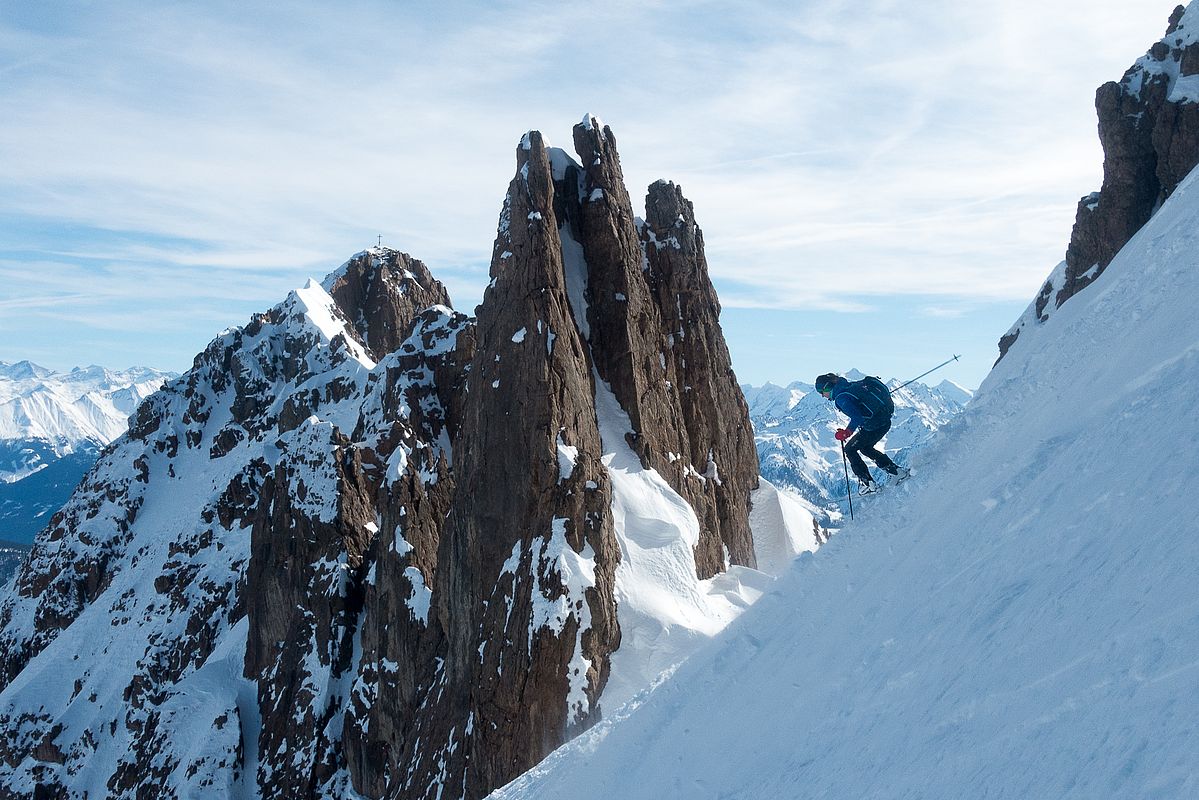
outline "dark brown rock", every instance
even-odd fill
[[[1103,84],[1096,93],[1099,136],[1104,152],[1104,176],[1101,190],[1080,200],[1066,258],[1066,269],[1059,286],[1053,287],[1055,309],[1097,279],[1118,253],[1199,162],[1199,104],[1191,100],[1170,100],[1170,94],[1178,77],[1199,73],[1199,44],[1182,45],[1183,39],[1174,35],[1183,28],[1184,7],[1178,5],[1170,17],[1166,38],[1154,44],[1145,58],[1129,69],[1120,81]],[[1001,360],[1021,332],[1018,326],[1002,338],[999,344]],[[1035,321],[1047,319],[1039,295]]]
[[[450,454],[428,443],[454,441],[462,424],[461,411],[468,368],[474,356],[474,323],[462,315],[431,307],[413,321],[413,330],[397,351],[380,364],[380,380],[371,390],[356,440],[379,436],[374,448],[379,461],[372,474],[385,477],[376,495],[380,527],[366,558],[371,565],[364,583],[364,610],[360,624],[361,654],[343,730],[344,757],[355,788],[370,797],[380,797],[404,783],[408,765],[400,759],[418,745],[414,737],[422,721],[421,706],[437,679],[443,640],[439,626],[429,624],[430,593],[435,581],[441,535],[456,489]],[[402,461],[405,465],[396,477],[389,473]]]
[[[376,248],[357,255],[341,268],[326,288],[351,323],[369,352],[376,361],[397,348],[406,336],[412,319],[418,313],[435,304],[450,306],[450,298],[444,286],[435,279],[423,263],[407,254],[388,248]]]
[[[590,363],[571,316],[554,204],[553,172],[541,135],[533,132],[518,151],[518,174],[510,185],[492,261],[492,282],[478,311],[477,352],[469,373],[462,431],[455,442],[457,490],[439,552],[432,613],[445,639],[445,664],[417,732],[430,750],[404,752],[400,762],[414,765],[401,797],[423,797],[445,763],[466,797],[480,797],[532,766],[571,734],[593,722],[610,655],[619,643],[613,592],[618,550],[612,526],[608,477],[600,462],[602,447],[595,421]],[[594,562],[595,583],[579,596],[562,584],[555,549],[559,544]],[[581,706],[568,707],[568,666],[581,645],[591,665],[586,674],[576,677],[584,696]],[[560,627],[536,625],[535,607],[562,602],[570,610]],[[570,475],[560,475],[559,445],[578,449]],[[582,620],[590,621],[589,632],[581,637]]]
[[[1166,35],[1168,36],[1176,32],[1186,9],[1184,5],[1177,5],[1168,20],[1168,25]]]
[[[750,492],[758,486],[758,462],[747,405],[732,368],[731,359],[719,322],[720,305],[708,274],[701,231],[696,224],[692,205],[675,184],[659,181],[651,186],[646,201],[645,245],[648,265],[647,276],[668,331],[666,358],[681,409],[686,448],[682,453],[695,471],[684,476],[685,494],[701,518],[701,548],[706,548],[706,557],[701,560],[697,551],[697,567],[702,578],[723,570],[725,562],[756,567],[748,516]]]
[[[632,423],[630,443],[646,467],[658,469],[665,475],[677,474],[683,465],[671,468],[668,453],[681,453],[686,449],[678,396],[663,361],[672,337],[643,268],[645,256],[622,173],[614,136],[609,128],[600,129],[593,117],[588,125],[578,124],[574,130],[575,148],[583,164],[588,164],[580,191],[569,193],[572,207],[570,216],[586,259],[587,317],[591,350],[600,377],[608,383]]]
[[[336,769],[336,759],[331,762],[326,728],[336,709],[320,701],[330,679],[351,669],[353,623],[361,608],[361,569],[375,521],[371,487],[364,477],[359,455],[333,427],[314,423],[302,426],[262,491],[264,501],[251,533],[252,555],[247,575],[249,631],[244,676],[258,681],[259,709],[262,721],[258,783],[265,796],[306,797],[313,782],[327,779]],[[297,771],[293,765],[298,753],[309,768]]]
[[[748,523],[749,492],[758,485],[758,467],[747,406],[734,376],[719,322],[720,306],[708,275],[702,237],[691,206],[676,185],[660,181],[651,186],[646,200],[647,220],[638,233],[611,130],[591,118],[574,128],[575,147],[582,163],[588,165],[579,193],[578,230],[588,268],[587,292],[591,350],[600,376],[608,382],[633,424],[631,443],[645,466],[658,470],[693,507],[701,524],[696,556],[698,576],[704,579],[724,570],[726,562],[754,566],[755,560]]]
[[[245,440],[245,435],[242,429],[235,427],[228,427],[221,430],[217,435],[210,450],[210,458],[214,459],[222,457],[226,455],[235,447],[240,443]]]

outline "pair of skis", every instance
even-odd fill
[[[867,497],[879,494],[887,485],[897,485],[902,483],[912,476],[910,469],[898,466],[899,472],[884,483],[873,482],[863,490],[858,491],[859,497]],[[848,468],[845,464],[846,474],[847,496],[851,521],[854,517],[853,514],[852,491],[850,487]],[[842,445],[843,455],[843,461],[845,460],[844,445]]]
[[[911,475],[911,470],[899,466],[899,473],[890,477],[885,483],[873,482],[866,489],[858,491],[859,496],[867,496],[879,493],[886,487],[892,485],[897,485],[907,480]]]

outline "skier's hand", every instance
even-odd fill
[[[851,436],[851,432],[847,429],[838,429],[836,432],[835,437],[838,441],[843,442],[847,440]]]

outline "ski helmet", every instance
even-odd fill
[[[818,393],[824,394],[830,390],[837,382],[841,377],[835,373],[826,373],[817,377],[815,381],[815,387]]]

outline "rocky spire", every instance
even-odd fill
[[[646,200],[646,221],[642,232],[647,261],[646,276],[668,332],[664,354],[671,377],[667,384],[677,392],[686,447],[681,453],[685,464],[677,480],[703,522],[697,564],[702,571],[721,572],[725,558],[736,564],[755,566],[752,536],[748,524],[749,494],[758,484],[758,460],[746,403],[732,368],[731,358],[719,322],[720,304],[708,275],[701,231],[696,223],[692,205],[674,183],[659,181],[651,185]]]
[[[750,491],[757,486],[757,461],[747,407],[735,379],[719,322],[720,307],[708,275],[702,237],[691,206],[674,183],[656,182],[647,194],[647,218],[639,232],[624,184],[615,138],[609,128],[590,116],[574,128],[575,151],[586,168],[578,193],[577,230],[588,270],[587,297],[591,350],[601,377],[608,382],[633,425],[632,444],[645,466],[657,470],[693,506],[700,521],[700,539],[695,552],[699,577],[711,577],[730,563],[754,566],[755,560],[747,519]]]
[[[1115,256],[1199,162],[1199,93],[1193,87],[1193,76],[1199,75],[1199,6],[1177,6],[1169,18],[1167,34],[1128,70],[1119,82],[1104,83],[1096,92],[1099,137],[1105,154],[1102,189],[1080,199],[1065,260],[1043,286],[1030,309],[999,342],[1001,359],[1026,325],[1044,322],[1051,312],[1099,277]]]
[[[571,313],[555,206],[553,168],[542,136],[532,131],[517,150],[517,175],[509,186],[492,259],[491,282],[478,309],[477,352],[470,369],[462,429],[454,450],[476,456],[462,461],[457,470],[457,490],[439,556],[434,614],[446,638],[445,662],[426,732],[444,744],[440,752],[406,754],[419,764],[408,785],[414,793],[436,780],[441,763],[462,776],[465,796],[478,797],[519,774],[593,719],[606,676],[609,654],[620,644],[613,587],[619,552],[612,529],[610,491],[594,409],[590,362]]]
[[[480,306],[453,452],[458,455],[435,567],[420,572],[432,589],[422,644],[395,645],[396,637],[371,634],[380,575],[398,573],[398,565],[381,568],[368,592],[364,650],[387,654],[364,658],[358,686],[344,732],[355,788],[373,794],[423,798],[440,784],[474,798],[515,777],[597,718],[613,652],[621,643],[614,586],[621,550],[614,533],[612,480],[603,462],[610,447],[600,434],[598,395],[610,391],[632,427],[628,440],[646,468],[657,470],[693,508],[702,530],[694,553],[697,573],[704,578],[722,570],[727,562],[753,563],[753,548],[748,526],[748,492],[758,481],[747,409],[732,375],[692,208],[673,184],[658,183],[650,190],[650,223],[639,231],[623,182],[613,135],[591,118],[575,128],[576,149],[587,170],[532,131],[521,142],[494,246],[489,287]],[[404,620],[399,609],[383,618]],[[654,240],[671,243],[660,254]]]

